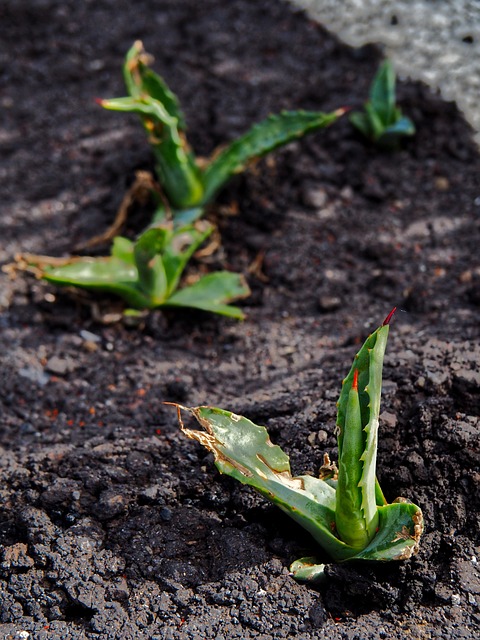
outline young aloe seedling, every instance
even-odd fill
[[[129,306],[135,309],[151,309],[161,307],[191,307],[239,319],[245,317],[239,308],[229,305],[230,301],[249,295],[249,289],[241,275],[223,271],[205,275],[193,284],[178,289],[182,273],[192,255],[213,230],[212,225],[205,225],[202,231],[192,225],[173,230],[172,224],[148,228],[135,242],[119,236],[114,239],[110,257],[90,258],[73,258],[60,265],[49,265],[49,259],[40,260],[35,256],[30,261],[37,269],[37,275],[53,283],[109,292],[117,295],[126,301]]]
[[[102,106],[112,110],[135,113],[140,116],[155,155],[156,169],[167,203],[160,202],[154,220],[164,220],[168,207],[175,223],[181,225],[201,217],[206,206],[231,176],[244,170],[248,163],[263,156],[276,148],[308,133],[328,126],[344,113],[344,108],[328,114],[320,112],[292,111],[273,115],[252,127],[246,134],[234,141],[200,165],[190,150],[185,134],[186,126],[177,98],[170,90],[162,78],[150,69],[151,56],[147,55],[141,42],[136,42],[128,52],[124,66],[124,79],[129,96],[98,101]]]
[[[350,121],[366,138],[384,147],[394,148],[398,146],[401,137],[414,135],[415,131],[414,123],[407,117],[403,116],[400,108],[396,104],[395,86],[396,82],[394,69],[390,61],[386,59],[380,67],[371,84],[369,99],[364,106],[364,112],[353,112],[350,116]]]
[[[422,511],[418,507],[402,498],[398,498],[391,504],[386,503],[376,477],[376,460],[383,362],[392,312],[378,329],[370,335],[356,356],[350,371],[343,382],[339,400],[337,421],[339,458],[337,471],[326,455],[320,478],[291,475],[289,457],[277,446],[272,444],[265,428],[256,425],[246,418],[221,409],[204,406],[189,409],[176,404],[181,428],[186,436],[198,441],[214,454],[215,464],[219,470],[252,487],[279,507],[308,531],[324,550],[334,561],[359,560],[389,561],[406,559],[417,552],[423,525]],[[299,580],[313,580],[320,578],[324,567],[313,558],[302,558],[291,565],[292,574]],[[186,428],[182,422],[181,409],[190,412],[206,431],[197,431]]]

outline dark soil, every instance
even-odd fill
[[[221,227],[223,245],[209,264],[247,273],[253,294],[243,305],[249,317],[243,324],[198,313],[151,313],[142,327],[106,326],[92,319],[92,307],[30,278],[1,276],[1,418],[0,593],[1,638],[209,639],[356,638],[476,638],[480,626],[479,515],[480,156],[470,129],[453,103],[446,103],[417,83],[398,86],[399,103],[417,125],[417,135],[393,155],[364,144],[344,119],[331,128],[290,145],[234,180],[223,192],[212,212]],[[139,37],[156,59],[155,67],[180,97],[187,116],[191,141],[198,154],[207,154],[271,112],[286,108],[328,109],[362,105],[381,56],[374,47],[351,50],[289,6],[275,0],[138,0],[3,0],[0,9],[1,58],[0,200],[2,204],[0,261],[7,263],[20,251],[61,255],[108,226],[137,168],[151,169],[151,156],[137,119],[100,110],[92,98],[123,95],[120,67],[127,48]],[[291,560],[319,552],[308,535],[251,491],[216,473],[210,455],[180,434],[174,411],[161,401],[221,405],[267,426],[273,440],[290,454],[294,473],[317,472],[325,450],[335,459],[335,405],[340,383],[359,344],[396,304],[401,308],[392,327],[386,362],[378,473],[388,499],[403,495],[423,508],[426,528],[419,555],[404,563],[329,565],[327,582],[318,590],[297,584],[287,573]],[[247,270],[262,255],[262,277]],[[132,217],[129,234],[139,225]]]

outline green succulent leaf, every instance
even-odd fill
[[[339,465],[336,520],[337,528],[342,539],[357,548],[364,548],[374,536],[378,525],[378,516],[375,492],[375,470],[380,406],[383,360],[390,326],[386,324],[377,329],[366,341],[355,357],[351,370],[343,382],[339,400],[337,421],[339,453]]]
[[[255,424],[246,418],[214,407],[200,407],[189,409],[181,407],[191,413],[204,428],[205,432],[195,431],[185,428],[180,420],[183,432],[188,437],[198,441],[213,453],[218,470],[253,488],[279,507],[308,531],[325,549],[332,557],[345,559],[355,554],[355,550],[349,547],[336,537],[333,532],[335,525],[335,490],[325,481],[309,476],[292,477],[290,469],[289,459],[279,446],[272,444],[265,428]]]
[[[186,286],[172,294],[166,302],[166,306],[175,307],[188,307],[218,314],[237,319],[244,319],[245,315],[240,308],[230,305],[231,301],[247,297],[250,293],[249,287],[241,275],[225,271],[221,271],[205,275],[192,285]]]
[[[376,141],[383,135],[388,123],[384,122],[380,114],[376,111],[371,103],[367,102],[364,107],[369,125],[370,133],[370,138],[375,141]]]
[[[183,131],[186,127],[184,117],[177,97],[169,88],[163,79],[148,66],[151,62],[151,57],[145,51],[142,42],[137,41],[127,53],[123,71],[125,84],[129,95],[135,98],[140,98],[148,96],[161,103],[170,116],[176,119],[178,128]]]
[[[356,385],[349,390],[346,409],[346,420],[347,426],[344,433],[342,453],[339,457],[338,469],[337,502],[335,521],[340,538],[356,549],[363,549],[373,537],[378,521],[378,516],[375,502],[373,502],[373,512],[366,513],[365,504],[369,506],[370,490],[365,497],[361,487],[365,485],[363,474],[363,466],[361,462],[361,457],[365,449],[365,440],[361,418],[359,396]]]
[[[352,125],[361,132],[362,135],[369,139],[373,139],[373,135],[369,119],[365,113],[361,112],[352,112],[349,116],[349,120]]]
[[[111,251],[111,256],[119,259],[124,261],[125,263],[133,265],[135,264],[134,249],[134,243],[130,240],[124,237],[120,236],[116,236],[113,241]]]
[[[382,561],[399,560],[407,559],[417,552],[420,538],[423,531],[423,518],[421,510],[415,505],[399,497],[396,502],[378,508],[379,521],[377,533],[368,546],[356,555],[355,559]]]
[[[138,97],[115,98],[101,101],[101,105],[106,109],[139,114],[142,120],[155,156],[159,177],[169,201],[174,208],[181,209],[195,207],[201,203],[203,195],[203,186],[200,171],[196,164],[194,156],[189,150],[184,137],[178,129],[178,120],[170,114],[163,103],[154,98],[145,94]]]
[[[301,582],[314,583],[319,583],[324,581],[325,577],[325,564],[319,564],[317,558],[310,556],[301,558],[293,562],[290,566],[291,575],[297,580]]]
[[[336,121],[346,110],[341,109],[331,113],[299,111],[286,111],[276,115],[271,115],[263,121],[254,125],[247,133],[235,140],[211,160],[204,172],[204,201],[209,201],[231,176],[244,170],[248,163],[263,156],[278,147],[303,136],[307,133],[326,127]]]
[[[415,127],[412,121],[406,116],[402,116],[394,123],[385,129],[384,136],[412,136],[415,132]]]
[[[150,308],[150,298],[138,287],[138,274],[135,266],[115,257],[106,257],[104,258],[85,258],[60,266],[48,266],[43,269],[42,278],[57,285],[72,286],[98,291],[105,291],[119,296],[131,306],[137,308]]]
[[[177,123],[175,119],[167,111],[159,101],[152,99],[148,96],[142,97],[125,97],[106,99],[101,100],[100,103],[103,108],[114,111],[138,114],[147,118],[153,119],[167,127],[175,127]]]
[[[389,60],[385,60],[381,65],[375,76],[370,89],[370,102],[372,109],[378,116],[382,123],[386,126],[392,123],[395,118],[396,99],[395,90],[396,81],[393,66]]]
[[[168,294],[168,281],[165,267],[163,259],[165,248],[171,239],[171,231],[163,227],[157,227],[146,230],[134,244],[134,259],[138,275],[138,282],[139,286],[145,293],[150,300],[152,305],[156,306],[162,304],[165,300]]]
[[[192,225],[187,225],[174,230],[169,241],[166,245],[163,254],[163,260],[167,281],[167,297],[171,298],[178,286],[185,267],[195,252],[206,239],[210,236],[214,229],[213,226],[207,223],[198,223],[202,224],[202,228],[196,227]]]

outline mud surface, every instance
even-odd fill
[[[1,375],[0,638],[230,639],[476,638],[480,624],[479,529],[479,472],[480,158],[469,129],[454,105],[444,102],[417,83],[398,88],[401,107],[416,123],[418,134],[394,155],[377,151],[355,136],[346,119],[265,159],[225,188],[211,214],[221,228],[223,245],[212,258],[191,268],[229,268],[247,274],[253,294],[243,305],[249,317],[243,324],[196,313],[152,313],[140,328],[101,324],[92,318],[93,307],[34,280],[1,276]],[[182,99],[194,150],[205,155],[272,111],[297,107],[327,110],[362,103],[380,56],[374,48],[349,49],[289,6],[267,0],[166,0],[162,2],[6,0],[0,8],[1,119],[0,142],[1,261],[7,264],[18,250],[60,255],[109,226],[136,169],[151,169],[152,158],[137,119],[102,111],[92,99],[123,94],[120,67],[124,52],[139,37],[156,57],[156,68]],[[359,344],[396,304],[400,309],[392,328],[385,369],[378,474],[387,498],[407,497],[422,507],[427,525],[419,555],[407,562],[382,565],[329,565],[327,582],[317,590],[295,583],[287,573],[291,560],[318,552],[308,535],[259,497],[216,472],[210,456],[180,434],[173,411],[161,401],[221,405],[267,426],[272,438],[290,454],[294,473],[317,473],[325,451],[335,458],[335,404],[342,379]],[[131,235],[142,225],[133,215],[128,231]]]

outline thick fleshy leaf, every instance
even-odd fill
[[[134,244],[134,258],[138,273],[138,280],[139,286],[145,293],[150,300],[152,305],[157,306],[162,304],[165,300],[168,294],[168,283],[167,276],[163,260],[163,255],[171,239],[172,235],[172,231],[164,227],[156,227],[145,230]]]
[[[102,107],[108,110],[130,113],[134,113],[143,116],[154,119],[169,127],[176,126],[176,122],[175,118],[171,117],[161,103],[146,96],[145,98],[127,97],[113,98],[100,100],[99,103]]]
[[[415,134],[415,127],[412,121],[406,116],[401,116],[395,123],[391,125],[385,130],[384,135],[387,136],[410,136]]]
[[[138,274],[135,266],[115,257],[106,257],[104,258],[87,258],[73,261],[69,264],[56,267],[45,267],[42,274],[42,278],[58,285],[66,285],[84,288],[92,290],[109,292],[117,295],[126,301],[130,306],[138,308],[150,308],[150,299],[138,288]]]
[[[381,65],[375,76],[370,89],[370,102],[374,112],[377,114],[384,126],[388,126],[394,121],[395,103],[395,73],[392,65],[389,60],[385,60]]]
[[[166,306],[179,307],[189,307],[238,319],[245,318],[242,310],[229,304],[231,301],[247,297],[250,293],[249,287],[241,275],[223,271],[209,274],[203,277],[195,283],[173,293],[166,302]]]
[[[314,584],[317,584],[325,580],[325,564],[322,563],[318,564],[317,559],[310,556],[301,558],[293,562],[290,566],[290,572],[295,579],[302,582],[306,582]]]
[[[178,130],[178,120],[172,116],[161,102],[146,94],[139,97],[126,97],[101,100],[100,104],[107,109],[138,114],[141,118],[149,140],[155,155],[160,182],[172,207],[180,210],[199,206],[203,197],[203,186],[201,174],[194,157],[188,148],[185,138]]]
[[[335,506],[335,491],[327,482],[308,476],[291,476],[289,458],[277,445],[272,444],[265,428],[254,424],[246,418],[214,407],[198,407],[188,410],[204,428],[205,432],[195,431],[185,428],[180,420],[183,432],[190,438],[197,440],[214,454],[215,464],[220,472],[231,476],[241,482],[252,487],[280,508],[309,532],[320,545],[335,559],[345,559],[355,554],[355,550],[346,545],[333,535]]]
[[[192,225],[188,225],[177,229],[173,232],[170,241],[166,247],[163,256],[163,261],[167,282],[167,297],[171,297],[177,288],[183,272],[188,262],[195,252],[214,230],[213,226],[204,222],[197,224],[198,228]]]
[[[400,498],[396,502],[378,508],[379,518],[378,532],[368,546],[355,556],[355,559],[383,561],[402,560],[409,558],[417,552],[421,535],[423,531],[423,516],[419,507]]]
[[[150,96],[162,104],[170,116],[174,117],[177,121],[179,129],[185,129],[185,122],[182,114],[177,96],[171,91],[163,79],[147,66],[152,62],[151,56],[145,52],[142,42],[137,41],[127,53],[124,66],[124,78],[127,89],[130,96],[137,98],[147,95]]]
[[[375,533],[375,529],[378,523],[378,516],[375,502],[373,502],[373,512],[367,512],[364,506],[364,502],[369,502],[365,498],[362,484],[364,468],[362,458],[366,445],[366,436],[362,422],[361,417],[357,378],[354,378],[354,383],[349,390],[345,413],[345,427],[343,431],[343,446],[338,465],[337,501],[335,518],[337,530],[340,538],[356,549],[363,549],[370,541]]]
[[[296,111],[286,111],[276,115],[271,115],[265,120],[254,125],[246,134],[235,140],[211,160],[204,172],[204,202],[209,201],[231,176],[244,170],[249,162],[265,155],[276,148],[313,131],[326,127],[336,121],[346,111],[342,109],[331,113]]]
[[[369,136],[371,140],[377,141],[383,134],[388,124],[383,121],[381,116],[374,108],[370,102],[367,102],[364,107],[369,125],[370,134]]]
[[[116,236],[113,240],[111,251],[111,256],[122,260],[128,264],[135,265],[134,252],[134,243],[130,240],[124,237],[120,236]]]
[[[380,409],[380,401],[378,383],[379,381],[381,393],[381,372],[388,334],[388,323],[380,327],[368,336],[353,360],[350,370],[342,382],[342,387],[337,405],[337,421],[339,456],[342,455],[343,436],[346,423],[346,409],[350,390],[352,386],[356,370],[358,377],[357,381],[362,424],[367,425],[371,419],[377,416]],[[376,384],[374,389],[368,388],[373,366],[375,367],[374,379]],[[375,406],[373,410],[370,406],[371,394],[374,395]],[[375,349],[375,356],[371,355]]]
[[[344,380],[338,404],[337,422],[339,454],[339,475],[337,491],[337,503],[336,524],[341,537],[355,547],[362,548],[374,537],[378,526],[377,496],[380,488],[376,486],[376,478],[375,474],[383,363],[389,328],[388,322],[371,334],[355,357],[350,371]],[[356,399],[357,413],[351,412],[352,398]]]
[[[362,135],[369,139],[373,139],[373,134],[369,119],[365,113],[361,112],[352,112],[349,116],[349,120],[354,127],[359,130]]]

